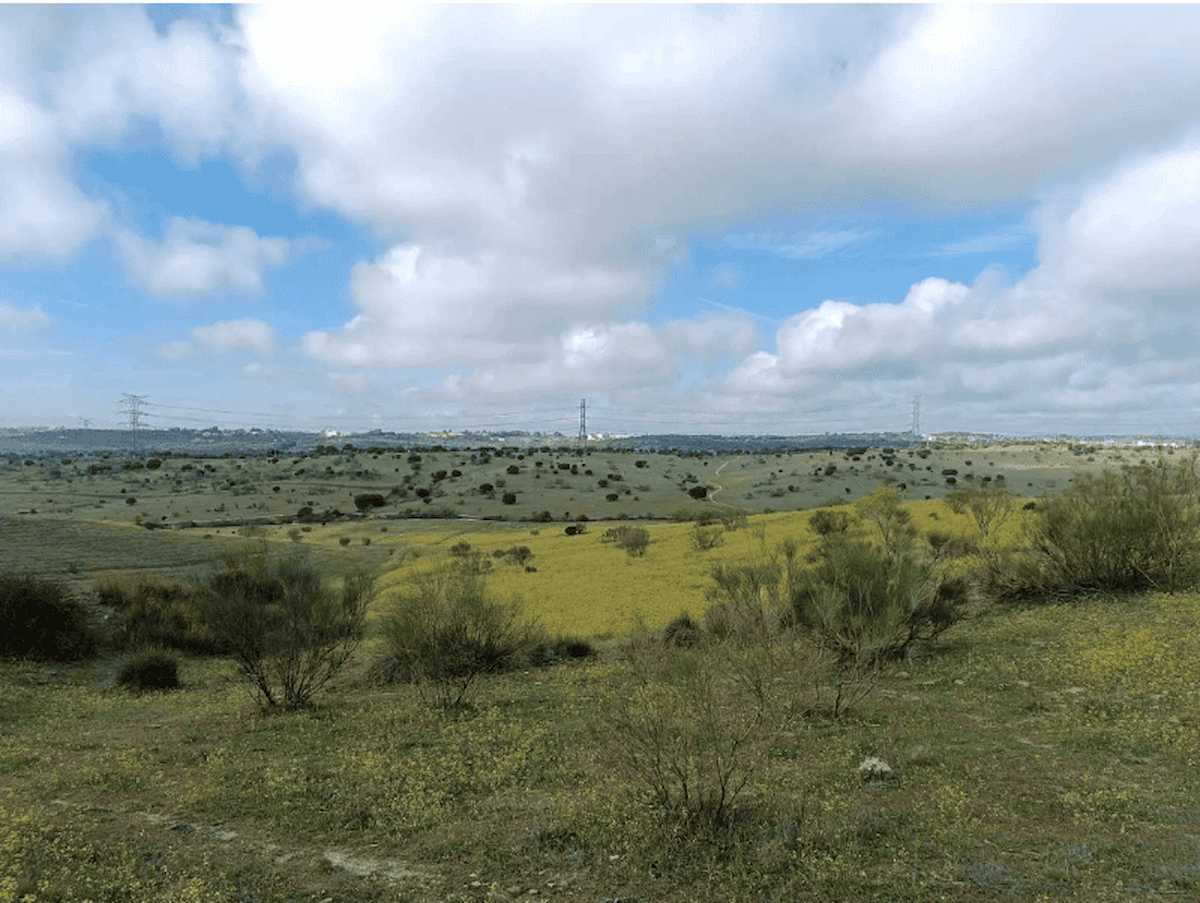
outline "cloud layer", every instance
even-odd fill
[[[174,214],[157,238],[138,233],[108,198],[88,190],[76,169],[81,154],[120,147],[148,128],[181,164],[220,155],[251,173],[283,165],[299,204],[334,213],[367,230],[384,250],[358,262],[348,275],[350,312],[331,298],[327,317],[302,336],[298,351],[341,389],[362,389],[372,368],[420,373],[425,400],[557,397],[586,390],[670,410],[672,398],[746,422],[824,406],[828,424],[849,412],[884,417],[917,391],[962,425],[1015,424],[1020,417],[1090,418],[1090,412],[1169,412],[1198,400],[1188,361],[1200,273],[1200,11],[1185,7],[805,7],[396,7],[388,11],[266,5],[238,8],[231,26],[187,16],[158,27],[138,9],[8,9],[0,22],[0,198],[0,260],[63,260],[97,236],[108,235],[132,282],[152,296],[259,295],[267,274],[303,249],[296,241]],[[735,312],[665,316],[653,309],[659,288],[697,235],[726,235],[725,246],[800,261],[862,252],[876,236],[855,224],[854,212],[880,203],[933,216],[1033,204],[1039,263],[1023,275],[984,270],[969,285],[930,274],[890,303],[852,304],[835,298],[793,310],[766,344],[754,319]],[[268,323],[239,319],[206,326],[162,351],[169,358],[202,348],[263,354],[277,344]],[[1012,244],[1010,232],[948,241],[940,257],[990,254]],[[799,233],[762,226],[790,215],[840,225]],[[742,274],[729,266],[714,272],[714,287],[735,287]]]

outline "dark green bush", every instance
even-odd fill
[[[163,580],[146,578],[134,581],[104,581],[97,588],[98,601],[116,610],[115,640],[124,648],[164,647],[202,655],[220,654],[222,650],[214,637],[200,622],[194,603],[195,590],[191,585]]]
[[[178,661],[175,656],[163,650],[147,649],[134,654],[123,663],[117,677],[118,685],[137,691],[171,690],[181,687],[178,672]]]
[[[82,602],[61,582],[23,574],[0,574],[0,656],[6,657],[61,661],[77,660],[94,653],[97,643],[95,631]]]
[[[597,652],[590,642],[585,639],[574,636],[559,636],[536,641],[532,645],[525,656],[527,664],[532,667],[540,667],[552,665],[571,660],[576,660],[593,657]]]
[[[690,613],[685,611],[678,615],[661,630],[661,640],[668,645],[683,648],[689,648],[700,644],[703,638],[700,624],[691,617]]]

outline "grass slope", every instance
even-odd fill
[[[596,717],[618,685],[606,660],[489,680],[477,711],[452,719],[424,710],[405,689],[367,690],[350,674],[314,713],[258,718],[224,662],[187,661],[183,693],[134,697],[109,689],[111,663],[62,668],[0,663],[0,900],[612,900],[1112,900],[1200,896],[1200,714],[1195,665],[1200,652],[1200,598],[1154,596],[992,613],[961,628],[933,657],[888,672],[877,695],[849,722],[821,722],[780,740],[750,789],[738,844],[727,848],[661,833],[652,815],[610,770],[612,743]],[[864,755],[880,755],[897,769],[896,781],[865,786],[854,770]]]

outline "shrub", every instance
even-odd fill
[[[84,606],[64,583],[28,575],[9,573],[0,575],[0,656],[59,661],[69,661],[84,658],[96,649],[96,636]]]
[[[722,646],[675,650],[644,638],[631,644],[624,667],[625,683],[602,722],[615,767],[656,806],[664,818],[692,830],[711,832],[726,828],[741,793],[764,760],[776,727],[763,686],[765,673],[760,650]]]
[[[447,709],[464,705],[480,676],[514,667],[541,638],[540,629],[524,618],[518,601],[503,602],[490,595],[483,575],[453,562],[437,569],[414,574],[382,622],[382,633],[386,651],[376,669],[383,680],[412,682],[427,701]]]
[[[373,592],[373,577],[363,574],[346,577],[337,588],[327,585],[311,562],[297,555],[278,558],[265,549],[225,559],[223,566],[199,585],[196,598],[199,620],[234,659],[256,698],[266,707],[294,709],[309,706],[314,696],[344,667],[363,637],[367,607]]]
[[[708,488],[705,486],[695,486],[688,489],[688,493],[690,497],[696,500],[702,500],[706,498],[708,494]]]
[[[622,525],[617,527],[607,529],[601,536],[601,542],[611,543],[625,551],[629,557],[644,557],[650,541],[649,533],[645,528]]]
[[[720,516],[720,521],[724,529],[731,532],[742,529],[748,525],[748,517],[744,512],[738,511],[725,511]]]
[[[130,656],[122,665],[117,676],[118,685],[137,691],[171,690],[181,687],[178,672],[178,660],[174,655],[163,650],[147,649]]]
[[[505,492],[502,497],[502,503],[505,505],[514,505],[517,500],[516,494],[512,492]]]
[[[1003,488],[975,488],[957,490],[947,495],[946,504],[955,512],[961,514],[969,514],[975,524],[980,543],[986,543],[993,530],[1001,527],[1011,515],[1015,507],[1015,499]]]
[[[364,512],[376,508],[383,508],[386,504],[386,499],[382,494],[374,493],[361,493],[355,495],[353,500],[356,509],[360,512]]]
[[[1028,549],[1002,556],[988,565],[985,581],[990,592],[999,598],[1049,594],[1138,591],[1151,589],[1172,592],[1200,586],[1200,479],[1195,458],[1175,463],[1165,462],[1128,468],[1120,472],[1106,471],[1097,476],[1081,475],[1063,492],[1042,502],[1028,531]]]
[[[688,612],[684,611],[677,616],[664,627],[661,632],[661,639],[666,645],[682,648],[689,648],[699,645],[703,638],[700,624],[695,621]]]
[[[819,536],[826,536],[837,533],[843,533],[849,528],[850,522],[849,515],[843,511],[822,509],[814,512],[810,515],[809,522],[811,528]]]
[[[216,639],[202,624],[194,604],[195,589],[187,584],[158,579],[146,578],[131,582],[107,581],[98,586],[98,600],[116,610],[116,639],[123,648],[161,647],[175,649],[195,654],[218,654],[222,651]]]
[[[343,547],[349,546],[351,542],[351,538],[347,536],[341,536],[338,540],[339,545]]]
[[[946,579],[912,542],[889,549],[845,533],[820,545],[813,568],[798,573],[790,588],[791,606],[796,623],[810,629],[822,644],[833,651],[841,664],[859,663],[866,664],[907,655],[915,645],[932,641],[963,618],[967,601],[966,585],[960,580]]]
[[[526,663],[533,668],[552,665],[569,660],[577,660],[593,657],[597,652],[590,642],[585,639],[574,636],[559,636],[534,642],[525,655]]]
[[[690,540],[693,549],[697,551],[707,551],[723,545],[725,540],[721,527],[708,527],[695,523],[690,533]]]
[[[743,561],[718,563],[710,571],[710,584],[706,591],[709,607],[705,613],[704,622],[707,629],[717,639],[768,643],[780,632],[787,604],[783,594],[792,579],[791,572],[798,567],[795,543],[784,543],[776,554],[758,557]]]

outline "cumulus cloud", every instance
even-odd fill
[[[74,157],[82,151],[117,147],[139,123],[154,125],[180,159],[189,160],[218,150],[232,139],[238,119],[234,112],[241,96],[236,84],[236,58],[216,27],[197,20],[179,19],[158,30],[143,9],[94,6],[88,9],[15,7],[4,10],[0,23],[0,171],[0,257],[63,258],[104,231],[111,214],[106,203],[78,186]]]
[[[264,271],[282,265],[296,250],[296,243],[282,238],[262,237],[247,227],[213,224],[201,220],[173,217],[168,221],[162,241],[151,241],[126,230],[116,234],[117,246],[128,275],[147,291],[158,296],[192,296],[224,292],[255,294],[263,291]]]
[[[1199,333],[1191,303],[1200,295],[1199,235],[1195,225],[1200,212],[1200,147],[1187,143],[1122,166],[1086,188],[1073,204],[1055,202],[1039,213],[1040,264],[1013,284],[991,270],[969,285],[931,277],[917,284],[897,303],[860,304],[830,301],[789,318],[776,333],[776,350],[752,353],[727,376],[723,391],[732,394],[781,396],[800,391],[819,395],[857,383],[862,399],[886,397],[893,403],[916,390],[934,396],[944,409],[998,416],[1037,413],[1075,416],[1089,412],[1158,411],[1167,416],[1200,400],[1200,388],[1186,373]]]
[[[407,7],[379,12],[265,4],[238,9],[229,31],[186,16],[157,28],[142,9],[6,10],[0,26],[0,116],[18,127],[0,130],[0,255],[66,255],[103,229],[111,214],[74,178],[74,159],[88,148],[116,148],[147,125],[182,161],[222,152],[251,168],[286,158],[299,200],[369,228],[388,251],[353,267],[349,315],[334,311],[301,341],[306,354],[343,372],[366,367],[432,368],[445,392],[565,391],[581,384],[644,391],[671,386],[688,358],[719,370],[723,358],[738,357],[712,404],[776,411],[778,398],[801,391],[842,405],[920,390],[952,402],[1062,409],[1105,396],[1160,403],[1175,362],[1196,338],[1185,312],[1197,286],[1196,162],[1188,131],[1200,127],[1200,14],[1189,8],[968,7],[810,8],[700,7]],[[853,222],[866,203],[962,211],[1040,200],[1038,266],[1010,283],[990,271],[971,283],[940,279],[936,270],[893,303],[859,305],[833,300],[785,319],[771,348],[759,348],[751,324],[704,318],[660,325],[650,308],[665,273],[685,258],[690,236],[731,234],[746,247],[806,260],[860,246],[871,236],[850,227],[797,235],[764,231],[754,224],[796,214],[808,221]],[[295,250],[284,240],[180,218],[159,241],[119,232],[118,249],[133,278],[158,295],[261,291],[265,273]],[[938,249],[945,256],[1002,251],[1007,236],[977,236]],[[1019,389],[1022,378],[1045,381],[1038,392]],[[714,274],[719,288],[737,285],[729,272]]]
[[[47,326],[50,322],[50,318],[40,306],[21,307],[0,301],[0,329],[15,331],[21,331],[37,329]]]
[[[219,354],[232,353],[241,353],[257,355],[270,355],[276,348],[275,330],[270,325],[260,320],[248,318],[222,321],[196,327],[191,332],[191,338],[187,340],[176,340],[165,343],[158,348],[158,355],[166,361],[181,361],[202,352]],[[246,372],[257,372],[252,369]]]
[[[273,328],[263,321],[252,319],[238,319],[218,322],[209,325],[196,327],[192,332],[194,342],[203,349],[220,352],[246,352],[260,354],[268,354],[274,349],[275,337]]]
[[[565,265],[559,261],[487,252],[470,256],[443,254],[418,245],[399,245],[374,262],[357,264],[351,276],[352,294],[360,312],[338,332],[314,331],[303,337],[304,349],[321,360],[344,365],[426,366],[537,358],[552,349],[555,336],[574,322],[591,320],[643,303],[651,285],[646,272],[633,266]]]

